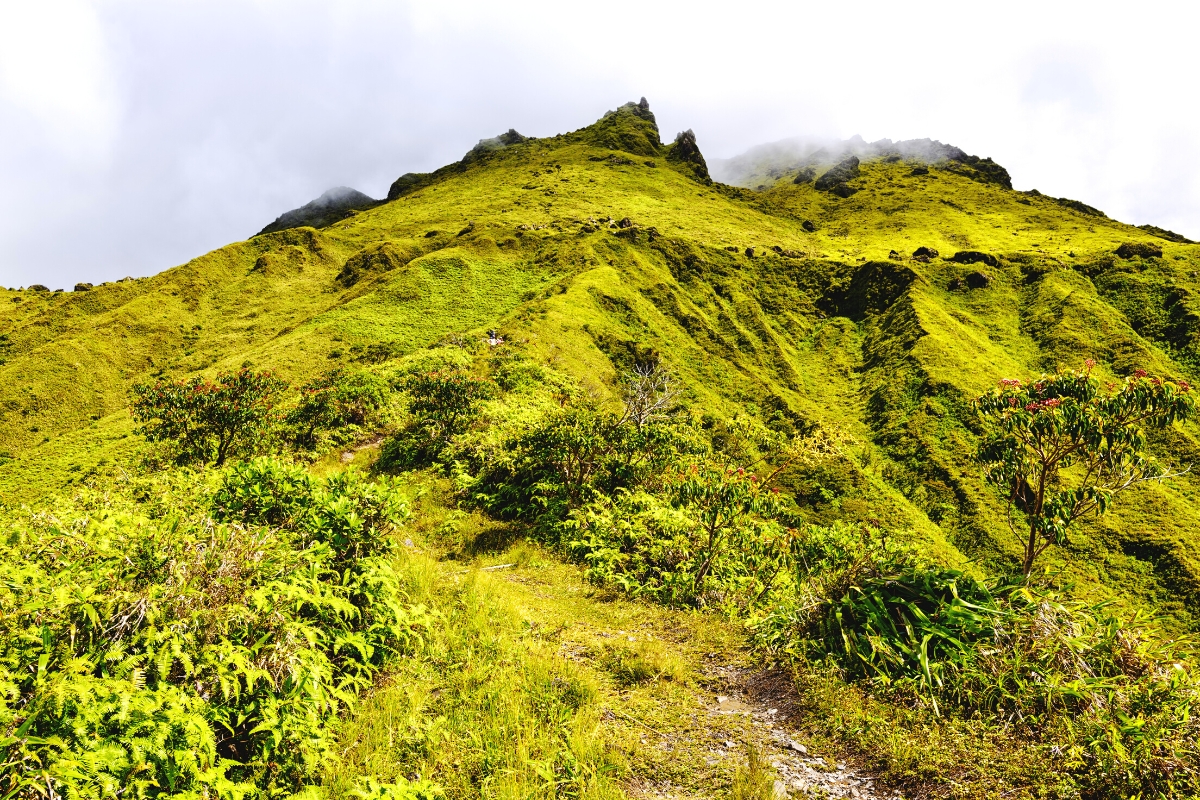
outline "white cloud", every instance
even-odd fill
[[[49,144],[66,157],[102,155],[110,145],[116,129],[117,105],[115,86],[101,24],[93,8],[79,0],[40,0],[36,2],[6,2],[0,5],[0,106],[9,118],[27,126],[23,131],[9,130],[6,140],[22,133],[29,139]]]
[[[758,143],[795,135],[936,138],[1004,163],[1018,186],[1082,200],[1130,223],[1153,222],[1200,239],[1200,115],[1190,97],[1195,55],[1189,37],[1200,25],[1200,5],[1150,1],[1112,11],[1104,4],[1021,0],[1003,4],[861,0],[854,4],[655,2],[409,2],[261,0],[50,2],[0,4],[0,251],[0,282],[56,284],[151,273],[253,232],[280,213],[343,183],[379,196],[402,171],[433,169],[457,158],[478,139],[512,127],[534,136],[579,128],[624,101],[647,95],[666,137],[692,127],[707,155],[727,157]]]

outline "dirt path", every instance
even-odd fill
[[[608,689],[601,698],[601,723],[609,738],[628,753],[632,775],[626,791],[633,798],[688,800],[728,796],[731,777],[747,766],[749,747],[758,752],[763,768],[772,771],[773,797],[858,798],[865,800],[894,800],[902,795],[877,787],[872,777],[828,752],[819,752],[806,745],[793,684],[784,674],[761,672],[745,650],[740,633],[710,615],[677,612],[611,597],[595,597],[562,567],[544,568],[537,570],[518,568],[491,573],[526,596],[525,608],[539,630],[556,630],[560,655],[593,673]],[[664,674],[632,684],[612,680],[613,654],[636,653]]]

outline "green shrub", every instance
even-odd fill
[[[402,384],[408,395],[408,406],[413,418],[412,423],[388,442],[381,451],[380,464],[383,469],[410,469],[428,465],[437,460],[454,435],[462,433],[478,417],[481,404],[495,395],[495,385],[490,381],[473,377],[461,371],[422,371],[408,377]]]
[[[291,428],[291,436],[296,446],[311,449],[317,447],[322,435],[331,436],[336,444],[350,441],[357,430],[374,424],[390,393],[387,381],[374,373],[365,370],[349,371],[338,367],[301,386],[299,403],[287,414],[285,420]]]
[[[638,429],[629,419],[584,406],[570,405],[549,415],[534,426],[509,437],[497,446],[475,449],[464,448],[455,454],[461,462],[459,478],[467,502],[503,519],[534,523],[545,542],[559,544],[561,523],[577,508],[623,489],[633,489],[657,480],[663,469],[681,455],[699,449],[689,429],[679,424],[652,423]]]
[[[309,484],[287,465],[261,462],[224,474],[215,519],[204,513],[203,486],[174,479],[144,487],[164,514],[147,517],[145,507],[113,494],[89,494],[54,514],[29,514],[10,523],[0,544],[0,732],[0,794],[29,798],[49,792],[66,797],[194,795],[232,797],[291,791],[316,778],[331,754],[330,724],[367,687],[390,656],[419,648],[431,621],[426,610],[406,604],[404,586],[390,563],[388,528],[405,520],[406,506],[390,484],[370,484],[354,474]],[[265,502],[262,484],[290,487],[279,502]]]
[[[620,492],[614,497],[589,504],[571,520],[574,536],[569,545],[573,554],[588,564],[587,579],[599,585],[615,585],[631,595],[645,595],[665,604],[694,606],[715,605],[742,610],[765,600],[784,566],[789,531],[777,521],[782,511],[777,493],[752,473],[703,461],[664,475],[662,497],[645,492]]]
[[[184,464],[213,462],[220,467],[232,456],[251,454],[267,449],[280,419],[274,408],[287,385],[266,372],[256,373],[244,369],[236,373],[222,373],[212,382],[197,376],[184,381],[137,385],[133,387],[133,417],[141,425],[138,431],[150,441],[165,443],[177,463]]]
[[[803,664],[831,660],[846,677],[862,681],[895,701],[926,706],[936,714],[983,715],[1034,741],[1055,749],[1080,786],[1095,796],[1191,796],[1200,786],[1199,726],[1190,711],[1200,697],[1194,677],[1182,666],[1193,658],[1193,643],[1186,639],[1167,640],[1139,619],[1120,620],[1105,607],[1064,599],[1055,593],[1003,580],[984,581],[958,571],[932,565],[888,543],[877,530],[838,527],[805,529],[793,539],[789,552],[793,580],[768,612],[750,621],[757,646]]]

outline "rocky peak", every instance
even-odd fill
[[[352,188],[343,186],[329,189],[316,199],[298,208],[286,212],[261,230],[259,235],[301,226],[323,227],[345,218],[351,211],[364,209],[375,205],[378,201]]]
[[[668,161],[685,164],[690,166],[696,178],[707,183],[711,183],[707,164],[698,146],[694,132],[689,129],[678,134],[666,157]]]

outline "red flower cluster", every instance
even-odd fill
[[[1185,393],[1190,391],[1190,384],[1186,380],[1182,380],[1177,381],[1177,385],[1180,392],[1184,392]]]
[[[1041,401],[1032,401],[1024,406],[1024,410],[1031,412],[1036,412],[1045,409],[1052,409],[1061,406],[1061,400],[1057,398],[1051,398]]]
[[[1131,376],[1135,379],[1139,379],[1147,377],[1148,373],[1142,369],[1136,369]]]
[[[1002,386],[1011,388],[1015,387],[1019,387],[1021,385],[1021,381],[1017,379],[1010,379],[1006,378],[1001,380],[1000,382]]]

